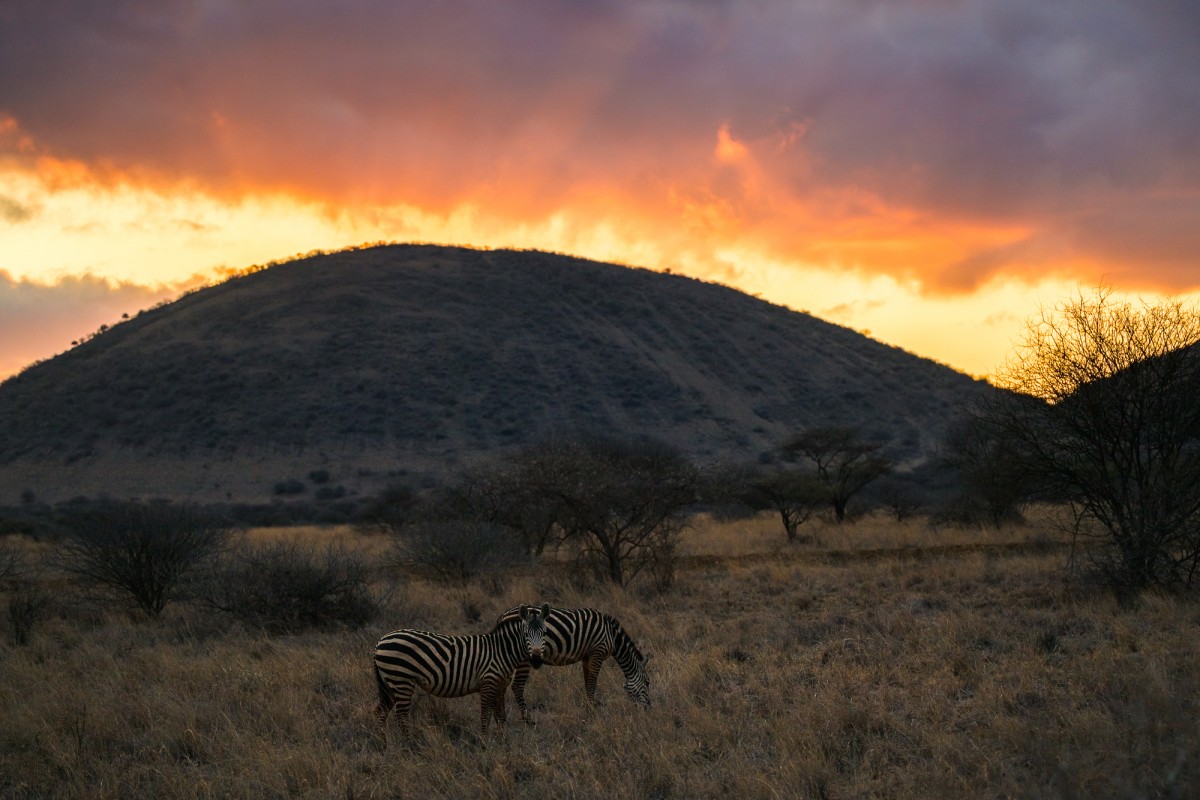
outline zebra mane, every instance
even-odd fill
[[[499,630],[502,626],[520,622],[520,605],[510,609],[503,613],[496,621],[490,633],[494,633]],[[532,610],[539,609],[539,604],[526,604]]]
[[[614,656],[619,656],[619,661],[628,655],[634,656],[638,662],[644,661],[643,655],[633,640],[624,629],[620,622],[613,617],[606,614],[605,618],[613,635],[614,645]]]

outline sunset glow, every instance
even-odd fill
[[[0,11],[0,377],[62,350],[97,327],[233,270],[299,253],[376,241],[412,241],[550,250],[716,280],[976,374],[987,374],[1003,362],[1025,319],[1079,287],[1108,282],[1124,293],[1194,295],[1200,287],[1200,58],[1200,14],[1192,4],[1014,0],[855,2],[469,2],[256,4],[179,2],[46,5],[19,1]]]

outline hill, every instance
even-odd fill
[[[900,461],[916,463],[930,456],[950,415],[964,397],[986,386],[963,374],[840,327],[718,285],[685,277],[537,252],[487,251],[398,244],[308,257],[234,278],[136,316],[0,384],[0,503],[13,503],[23,491],[50,502],[77,494],[247,500],[269,498],[277,481],[313,477],[353,494],[374,491],[391,480],[436,480],[470,461],[560,433],[595,432],[656,436],[704,460],[766,458],[785,436],[811,426],[856,424]]]

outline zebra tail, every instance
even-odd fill
[[[379,695],[379,709],[385,713],[390,710],[392,702],[391,694],[383,678],[381,671],[377,663],[373,666]]]

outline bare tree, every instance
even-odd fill
[[[87,509],[74,511],[67,521],[71,533],[61,546],[61,568],[83,581],[110,591],[130,601],[133,606],[152,616],[157,616],[171,600],[175,599],[185,575],[202,561],[220,550],[231,532],[228,526],[197,506],[173,505],[163,502],[149,503],[108,501]]]
[[[1004,438],[1041,490],[1066,499],[1074,513],[1073,531],[1079,543],[1089,545],[1077,550],[1091,560],[1119,595],[1128,595],[1149,587],[1179,588],[1193,586],[1200,561],[1200,401],[1200,312],[1177,301],[1154,305],[1117,302],[1107,288],[1063,303],[1028,324],[1025,339],[997,379],[1014,394],[992,396],[980,413]]]
[[[880,446],[862,440],[857,429],[850,427],[825,427],[811,429],[789,440],[782,448],[785,454],[806,458],[815,466],[816,474],[824,486],[838,522],[844,521],[848,502],[870,483],[891,471],[891,461],[876,454]]]

